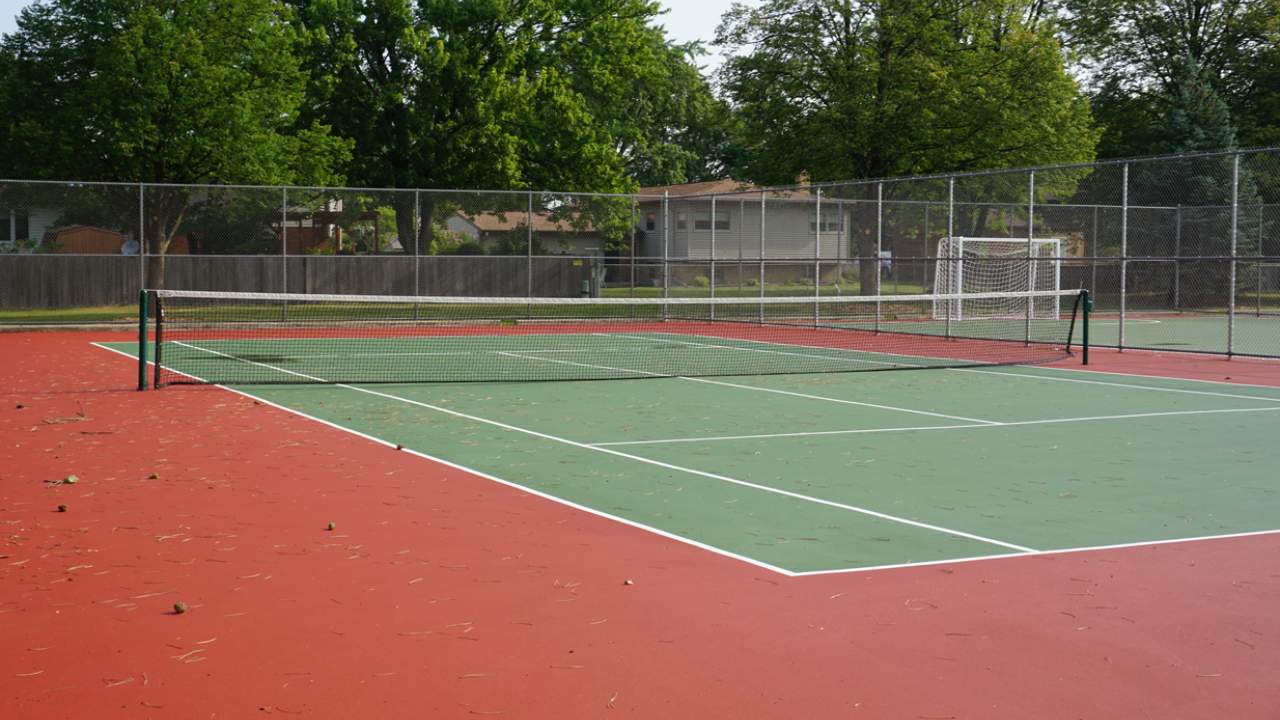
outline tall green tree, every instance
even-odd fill
[[[1065,40],[1078,55],[1082,69],[1095,88],[1094,114],[1105,131],[1099,150],[1103,156],[1117,157],[1170,152],[1173,148],[1165,123],[1181,100],[1177,95],[1186,88],[1185,71],[1188,58],[1197,66],[1200,80],[1219,94],[1232,116],[1243,118],[1249,127],[1267,127],[1265,90],[1260,98],[1256,88],[1267,85],[1268,68],[1278,59],[1275,48],[1280,41],[1280,0],[1063,0],[1061,18]],[[1266,142],[1265,129],[1255,137],[1251,131],[1247,142]]]
[[[311,78],[307,117],[331,124],[338,133],[355,141],[355,151],[347,173],[355,184],[407,188],[543,188],[611,192],[634,189],[637,181],[681,180],[710,173],[701,147],[715,145],[715,136],[699,145],[699,131],[722,115],[706,83],[693,66],[687,49],[670,45],[654,22],[660,13],[655,2],[639,0],[290,0],[309,41],[307,65]],[[396,209],[398,233],[408,252],[427,251],[439,220],[456,204],[423,194],[417,234],[413,209],[406,199]]]
[[[296,53],[300,43],[288,8],[278,0],[41,0],[20,13],[17,31],[5,37],[0,52],[0,100],[7,109],[0,121],[0,158],[9,173],[20,177],[162,183],[324,183],[338,180],[337,167],[345,159],[349,149],[321,123],[298,125],[298,115],[307,82]],[[139,229],[137,190],[104,188],[98,201],[105,211],[118,217],[120,226],[138,229],[146,239],[148,252],[159,256],[149,264],[148,284],[162,287],[165,253],[201,194],[188,188],[159,187],[148,191],[145,216]]]
[[[758,6],[736,5],[722,22],[717,43],[743,52],[726,63],[721,79],[739,117],[745,160],[736,172],[746,179],[769,184],[793,183],[803,176],[816,181],[1092,160],[1096,138],[1087,103],[1065,69],[1064,54],[1051,26],[1040,16],[1042,4],[1028,0],[967,0],[958,4],[922,0],[768,0]],[[877,271],[873,263],[863,263],[861,283],[864,292],[875,292]],[[865,230],[857,240],[861,257],[874,256],[874,235]],[[874,218],[863,218],[855,227],[874,228]]]

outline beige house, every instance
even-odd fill
[[[677,259],[713,259],[722,260],[745,258],[810,261],[815,257],[815,245],[824,260],[849,257],[847,245],[849,214],[841,201],[819,201],[818,194],[805,189],[761,192],[756,186],[730,179],[714,181],[642,188],[640,201],[640,221],[637,234],[637,256]]]

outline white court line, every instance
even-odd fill
[[[439,352],[383,352],[279,355],[272,354],[272,358],[281,361],[340,358],[417,357],[466,357],[501,354],[506,351],[477,349],[469,351]],[[520,350],[524,353],[544,354],[623,353],[634,353],[637,346],[622,346],[618,347],[583,348],[573,349],[536,349]],[[263,353],[270,353],[269,349],[262,349]]]
[[[1098,421],[1193,415],[1265,412],[1279,412],[1280,407],[1264,407],[1260,408],[1244,408],[1174,411],[1114,415],[1016,421],[995,423],[889,428],[880,428],[798,432],[727,436],[690,437],[593,443],[593,447],[606,447],[744,440],[884,433],[951,430],[1000,427],[1008,427]]]
[[[1280,392],[1280,385],[1266,385],[1204,379],[1118,372],[1092,369],[1059,367],[1050,365],[1030,366],[1021,365],[1017,367],[1032,367],[1036,369],[1070,373],[1085,373],[1095,375],[1129,377],[1175,382],[1194,383],[1233,387],[1266,389]],[[1260,361],[1264,363],[1269,361],[1264,358],[1246,358],[1246,362]],[[1280,363],[1274,363],[1276,370],[1280,372]],[[1140,349],[1133,349],[1142,352],[1160,352],[1158,351],[1147,351]],[[1235,362],[1241,360],[1237,358],[1230,362]],[[1106,350],[1109,348],[1100,348]]]
[[[1050,557],[1060,555],[1076,554],[1086,552],[1153,547],[1166,545],[1279,535],[1280,529],[1265,530],[1209,535],[1093,546],[1084,546],[1052,550],[1044,550],[1033,553],[1012,553],[969,557],[953,559],[903,563],[810,571],[794,571],[790,574],[794,577],[802,577],[859,573],[873,571],[955,564],[1011,558]]]
[[[841,399],[764,387],[738,384],[704,378],[681,377],[685,380],[763,392],[773,393],[822,401],[866,407],[919,415],[956,420],[968,423],[997,426],[1001,422],[982,419],[972,418],[878,404]]]
[[[953,372],[977,373],[1007,377],[1013,377],[1034,379],[1047,381],[1077,383],[1160,392],[1209,396],[1262,401],[1267,402],[1280,402],[1279,398],[1234,394],[1197,390],[1158,387],[1125,383],[1116,383],[1076,378],[1064,378],[996,370],[985,370],[973,368],[947,368]]]
[[[349,385],[338,385],[348,389],[425,408],[464,419],[485,424],[582,449],[591,450],[675,471],[699,476],[768,493],[825,506],[857,513],[884,520],[1024,552],[1037,552],[1034,549],[979,535],[913,520],[865,508],[759,484],[709,472],[681,466],[605,448],[591,446],[587,444],[513,425],[390,394]]]
[[[779,394],[809,399],[933,417],[956,420],[968,423],[999,425],[997,421],[984,420],[878,404],[827,397],[771,388],[733,383],[697,377],[667,375],[648,371],[589,364],[549,358],[530,357],[513,352],[502,352],[501,354],[515,358],[620,372],[628,372],[649,377],[672,377],[679,380],[716,385],[753,391]]]
[[[586,506],[425,453],[402,447],[402,451],[497,483],[540,498],[572,508],[662,537],[789,577],[800,577],[900,569],[921,566],[945,565],[1011,558],[1020,558],[1116,549],[1129,549],[1161,545],[1280,534],[1280,529],[1127,543],[1040,551],[996,554],[962,558],[810,571],[792,571],[746,556]],[[387,441],[311,415],[235,388],[219,385],[220,389],[263,403],[277,409],[374,442],[389,447],[400,447]],[[93,341],[94,346],[120,355],[136,363],[139,358],[129,353]],[[1149,376],[1155,379],[1168,379],[1161,376]]]
[[[865,515],[888,521],[1024,552],[1035,552],[1034,549],[975,534],[900,517],[858,506],[850,505],[691,468],[684,467],[607,448],[593,447],[584,443],[473,415],[431,404],[348,384],[337,383],[335,386],[424,408],[445,414],[570,446],[611,455],[675,471],[699,476],[772,494]],[[321,378],[279,368],[263,363],[247,360],[181,342],[183,346],[312,380],[326,382]],[[562,362],[539,358],[529,358],[551,362]]]
[[[748,556],[742,555],[632,520],[612,514],[553,495],[426,453],[415,450],[306,413],[241,390],[223,385],[217,385],[218,388],[253,400],[280,410],[365,439],[446,466],[468,473],[540,498],[662,537],[786,576],[795,576],[795,572]],[[92,345],[128,358],[136,363],[139,358],[127,352],[94,342]],[[201,378],[189,374],[170,370],[202,382]],[[154,362],[148,361],[149,365],[154,366]]]
[[[733,345],[727,345],[671,339],[671,333],[655,333],[650,336],[641,336],[607,333],[594,333],[598,336],[640,340],[667,342],[698,347],[744,351],[771,354],[855,363],[882,365],[894,367],[905,365],[916,367],[925,367],[908,363],[878,361],[857,357],[847,357],[840,355],[820,355],[790,351],[784,351]],[[878,352],[853,350],[842,348],[825,348],[838,353],[863,352],[886,356],[891,354]],[[780,344],[756,340],[741,340],[747,342],[774,345]],[[791,347],[801,347],[811,349],[824,349],[813,346],[796,345]]]

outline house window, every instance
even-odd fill
[[[699,212],[694,214],[694,229],[697,230],[707,231],[712,229],[712,217],[710,212]],[[728,211],[715,211],[715,230],[726,230],[730,229],[729,215]]]
[[[647,214],[645,220],[645,231],[656,231],[656,214],[651,212]]]
[[[839,214],[835,213],[828,214],[824,212],[821,217],[822,223],[822,232],[837,232],[841,230],[841,218]],[[811,219],[809,223],[810,232],[818,232],[817,220]]]
[[[676,213],[676,219],[675,230],[686,230],[688,222],[688,217],[687,213]]]
[[[6,211],[0,210],[0,242],[9,243],[18,240],[29,240],[29,217],[26,210],[14,210]]]

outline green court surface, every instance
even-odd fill
[[[1125,319],[1124,345],[1128,348],[1226,353],[1228,343],[1228,322],[1225,312],[1218,314],[1139,314]],[[1280,314],[1258,316],[1241,313],[1235,317],[1233,352],[1240,354],[1280,357]],[[1090,321],[1091,345],[1114,347],[1118,345],[1120,326],[1115,314],[1095,315]]]
[[[1280,389],[1016,366],[986,368],[595,381],[256,386],[232,388],[287,409],[427,455],[568,503],[786,573],[821,572],[1266,531],[1280,529],[1280,484],[1275,483],[1274,442],[1280,435]],[[168,388],[174,403],[196,388]],[[120,342],[112,348],[129,354],[137,348]]]

